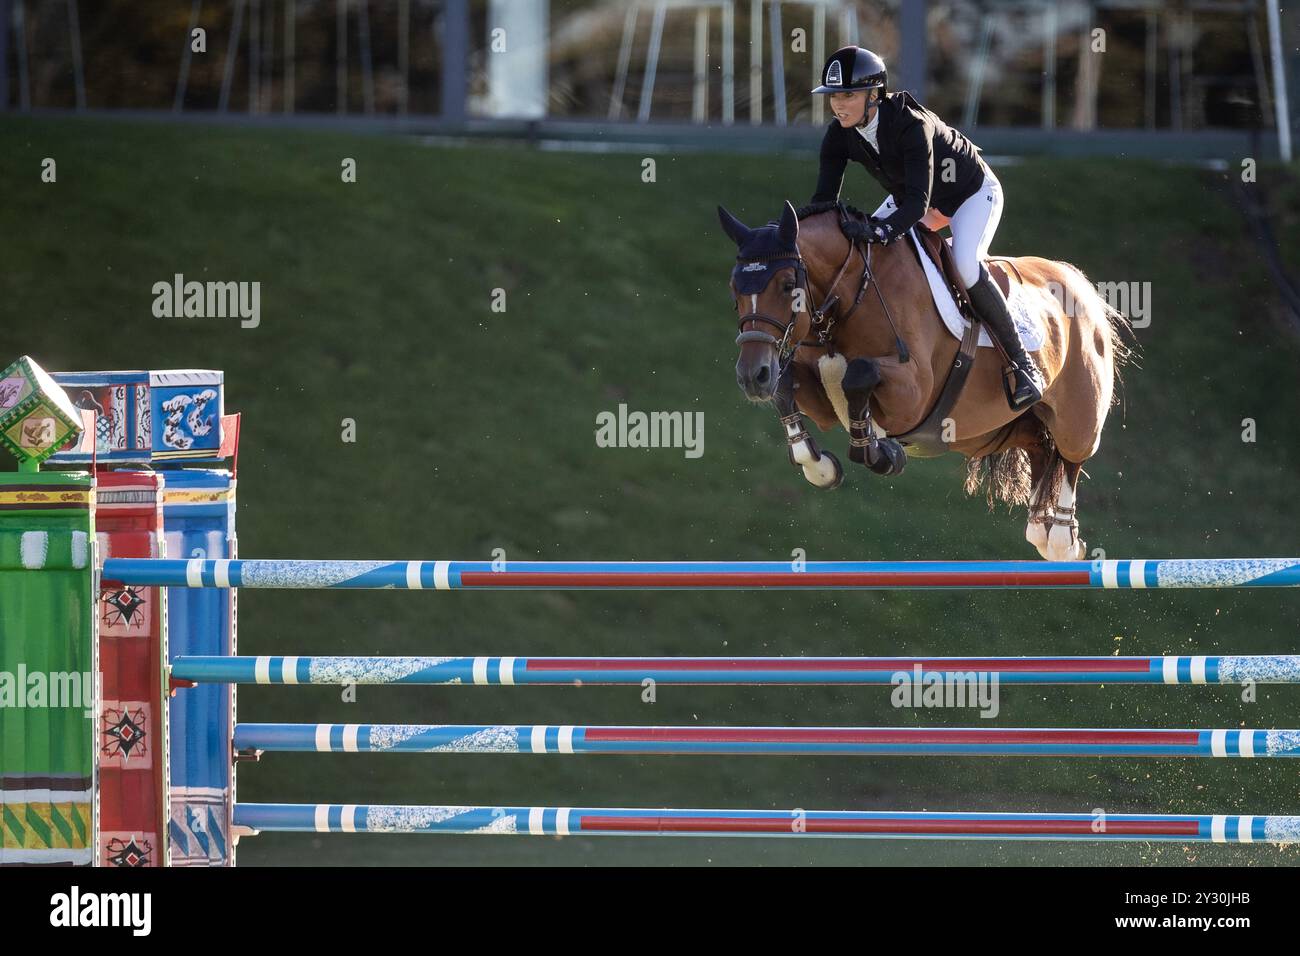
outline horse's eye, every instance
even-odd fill
[[[783,285],[783,290],[785,294],[789,294],[793,292],[796,287],[794,283],[788,282]]]

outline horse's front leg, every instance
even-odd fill
[[[898,475],[903,471],[907,460],[905,451],[898,442],[885,436],[884,431],[872,421],[870,403],[872,392],[883,382],[880,368],[875,361],[865,358],[854,358],[849,362],[842,384],[847,403],[850,422],[850,459],[857,463],[864,464],[875,473],[886,476]]]
[[[800,400],[805,404],[811,400],[815,390],[821,386],[810,369],[792,362],[787,367],[780,377],[772,400],[786,434],[790,463],[801,468],[806,479],[816,487],[829,490],[839,487],[843,480],[843,469],[837,458],[829,452],[821,450],[805,426],[802,413],[795,399],[796,386],[804,393]]]

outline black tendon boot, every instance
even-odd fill
[[[1005,297],[985,266],[981,264],[979,280],[968,289],[969,298],[976,311],[991,333],[1003,347],[1011,362],[1007,369],[1014,379],[1014,386],[1007,386],[1008,401],[1014,411],[1024,410],[1042,398],[1043,380],[1041,373],[1033,359],[1025,350],[1018,331],[1010,314]]]

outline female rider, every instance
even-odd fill
[[[933,230],[949,224],[956,264],[973,306],[1010,358],[1014,384],[1009,402],[1014,410],[1025,409],[1042,398],[1043,378],[1032,357],[1026,352],[1001,290],[982,264],[1002,215],[1002,186],[968,138],[921,105],[906,91],[889,93],[885,61],[867,49],[850,46],[836,51],[825,64],[821,84],[811,92],[828,95],[833,116],[821,144],[819,177],[812,202],[837,201],[848,159],[860,163],[890,194],[866,223],[854,223],[845,229],[850,236],[886,244],[906,234],[920,220]]]

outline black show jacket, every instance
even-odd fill
[[[812,202],[838,200],[848,160],[860,163],[893,197],[899,209],[885,220],[897,235],[907,231],[932,207],[949,217],[981,187],[987,168],[978,149],[967,137],[915,101],[908,91],[888,93],[878,107],[877,139],[880,153],[873,150],[856,128],[843,128],[836,118],[829,123],[821,146],[819,176]]]

